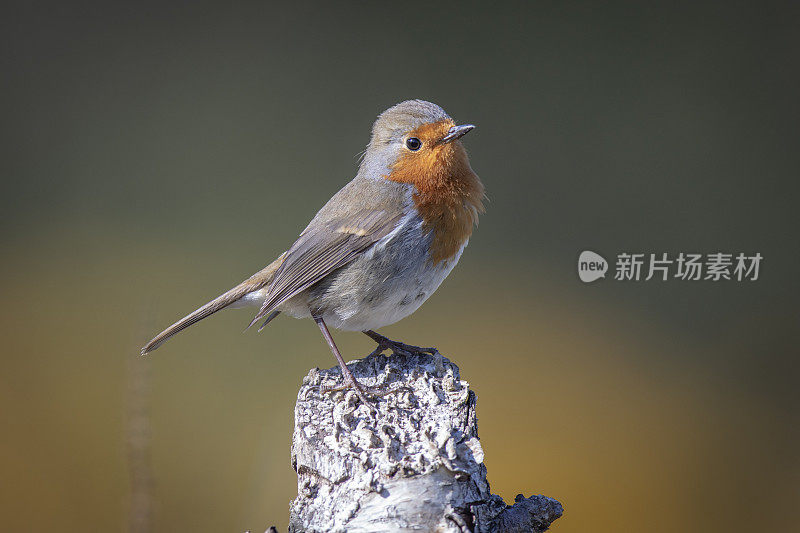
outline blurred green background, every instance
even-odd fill
[[[138,347],[158,330],[260,268],[286,248],[322,204],[353,176],[375,115],[399,100],[422,97],[441,104],[456,120],[479,125],[464,142],[488,190],[488,209],[458,268],[420,312],[383,332],[410,343],[435,346],[457,363],[477,394],[480,432],[492,489],[509,501],[518,493],[555,496],[567,509],[552,531],[789,531],[800,526],[800,424],[798,418],[798,121],[800,39],[797,3],[641,4],[574,3],[467,4],[421,3],[310,5],[163,3],[95,4],[25,2],[6,6],[0,24],[2,75],[0,330],[3,345],[0,378],[0,528],[9,531],[261,531],[271,524],[286,528],[289,500],[297,493],[288,453],[295,393],[308,368],[335,364],[314,323],[280,318],[261,334],[241,333],[252,312],[227,311],[185,332],[147,359],[137,357]],[[765,258],[756,282],[579,282],[576,258],[586,248],[613,258],[620,252],[760,252]],[[365,355],[373,344],[361,334],[333,333],[348,359]]]

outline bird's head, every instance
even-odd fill
[[[446,185],[450,181],[474,176],[460,138],[476,127],[470,124],[459,125],[438,105],[422,100],[408,100],[386,110],[375,121],[365,160],[369,162],[379,162],[384,171],[381,177],[394,181],[414,184],[419,191]]]

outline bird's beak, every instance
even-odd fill
[[[476,127],[471,124],[463,124],[465,125],[455,126],[451,127],[448,132],[440,141],[442,143],[448,143],[452,141],[460,138]]]

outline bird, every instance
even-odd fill
[[[296,318],[313,318],[342,370],[343,384],[334,390],[353,389],[363,403],[370,403],[365,393],[373,391],[352,376],[329,330],[361,331],[377,342],[380,349],[393,348],[425,350],[388,339],[374,330],[397,322],[416,311],[430,297],[457,264],[484,210],[484,185],[472,169],[461,138],[476,127],[471,124],[458,125],[438,104],[418,99],[401,102],[379,114],[372,127],[371,136],[355,177],[322,207],[292,245],[266,267],[165,329],[143,347],[140,354],[149,354],[172,336],[224,308],[255,306],[260,307],[248,328],[263,320],[260,331],[281,312]]]

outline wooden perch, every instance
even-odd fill
[[[375,353],[348,366],[360,382],[392,391],[377,399],[375,415],[352,392],[320,393],[320,386],[334,386],[342,382],[340,369],[312,370],[304,380],[296,404],[291,461],[298,477],[298,495],[291,505],[289,532],[377,532],[384,531],[491,532],[542,532],[563,513],[559,501],[543,496],[517,497],[514,506],[507,506],[500,497],[491,494],[483,462],[484,454],[478,438],[475,394],[460,377],[458,367],[437,353],[433,355],[398,352],[390,356]]]

